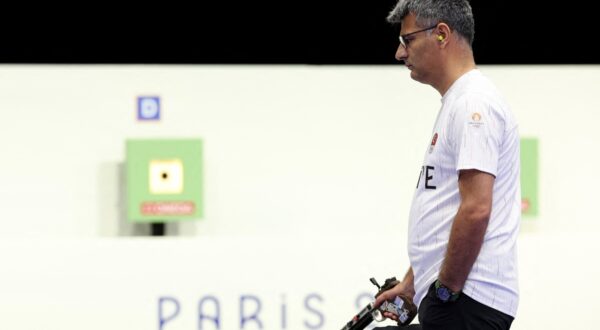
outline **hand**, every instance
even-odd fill
[[[403,296],[408,298],[412,301],[414,294],[414,289],[401,282],[397,284],[397,285],[390,289],[381,293],[376,299],[374,303],[374,308],[379,308],[384,301],[393,302],[397,296]],[[384,317],[391,319],[395,321],[399,321],[397,315],[387,312],[382,313]]]

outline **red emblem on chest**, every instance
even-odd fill
[[[438,133],[435,133],[432,139],[431,146],[435,146],[436,143],[438,138]]]
[[[429,153],[432,153],[435,145],[437,143],[438,137],[438,133],[435,133],[432,139],[431,145],[430,145],[429,149]]]

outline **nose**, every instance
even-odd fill
[[[395,54],[395,59],[399,61],[403,61],[405,60],[407,56],[407,52],[405,47],[401,44],[399,44],[397,50]]]

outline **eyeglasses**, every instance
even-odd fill
[[[413,40],[411,39],[407,39],[407,37],[408,37],[415,34],[426,31],[431,30],[437,27],[438,24],[435,25],[421,30],[420,30],[412,32],[407,34],[401,35],[399,37],[400,44],[406,49],[411,41]]]

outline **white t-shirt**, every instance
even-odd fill
[[[463,292],[479,302],[514,317],[517,311],[519,296],[518,292],[516,242],[521,218],[520,165],[520,142],[517,123],[509,107],[492,83],[479,70],[474,69],[460,77],[443,96],[442,103],[425,155],[410,212],[409,223],[408,252],[415,279],[415,304],[419,306],[429,287],[438,277],[445,256],[452,224],[461,202],[458,186],[458,175],[460,170],[475,169],[495,175],[491,216],[480,252],[464,285]]]

